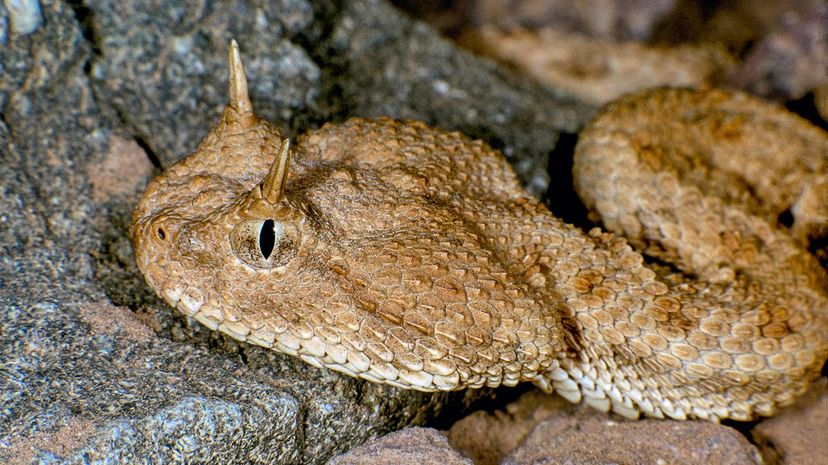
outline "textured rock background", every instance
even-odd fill
[[[191,151],[217,117],[226,99],[226,50],[231,36],[240,42],[251,82],[252,98],[259,112],[290,132],[355,115],[390,115],[417,119],[486,139],[513,157],[525,178],[540,192],[546,185],[546,160],[562,131],[574,131],[593,110],[504,72],[492,64],[457,50],[424,25],[412,22],[381,1],[306,2],[302,0],[201,2],[42,1],[0,2],[0,346],[0,463],[122,463],[140,460],[150,463],[319,463],[374,436],[435,417],[447,404],[461,408],[480,392],[429,395],[373,385],[312,368],[294,360],[225,339],[177,316],[149,291],[137,271],[125,233],[136,197],[151,176]]]
[[[469,458],[475,465],[522,464],[620,465],[665,464],[745,465],[752,464],[777,465],[824,464],[828,455],[826,442],[828,394],[825,380],[821,380],[811,392],[778,416],[759,422],[748,437],[742,434],[752,425],[742,424],[738,428],[706,422],[641,419],[632,421],[598,412],[582,404],[574,405],[557,396],[550,396],[538,390],[529,391],[502,409],[476,411],[455,423],[441,436],[438,430],[427,428],[408,428],[372,441],[334,459],[336,465],[381,465],[393,463],[434,463],[434,457],[441,457],[446,464],[464,463],[459,457]],[[413,448],[419,449],[418,462],[393,459],[399,457],[409,457]]]

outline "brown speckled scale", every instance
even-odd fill
[[[523,190],[504,157],[483,143],[414,122],[354,119],[303,134],[289,147],[277,128],[253,115],[236,44],[231,47],[231,104],[197,150],[150,183],[134,214],[132,229],[137,261],[149,284],[173,306],[209,327],[246,341],[299,357],[312,364],[382,383],[425,391],[532,382],[570,398],[627,415],[744,419],[770,414],[802,393],[817,375],[828,351],[826,275],[801,242],[825,229],[827,136],[788,113],[744,95],[714,91],[663,90],[624,99],[610,106],[581,136],[576,159],[577,188],[590,208],[601,214],[608,228],[629,235],[631,243],[675,267],[650,265],[619,236],[593,229],[588,235],[558,219]],[[777,215],[789,208],[795,219],[792,236],[775,226]]]

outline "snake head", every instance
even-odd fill
[[[174,165],[150,183],[136,208],[131,229],[137,262],[149,285],[173,307],[208,327],[239,339],[302,358],[307,362],[378,382],[422,390],[442,390],[508,384],[534,378],[553,362],[551,356],[561,341],[552,297],[542,302],[534,292],[543,280],[528,285],[523,278],[538,274],[532,261],[508,251],[524,249],[497,235],[500,230],[492,215],[509,216],[515,207],[537,213],[544,208],[526,198],[503,156],[463,136],[439,132],[420,123],[356,119],[305,133],[291,146],[278,129],[254,115],[236,42],[230,48],[230,100],[220,119],[194,153]],[[518,203],[489,201],[504,194]],[[533,240],[527,233],[515,237],[524,242]]]
[[[297,258],[313,240],[315,231],[309,218],[313,213],[301,199],[286,192],[291,146],[277,128],[255,115],[248,95],[246,78],[239,55],[238,45],[233,40],[230,50],[230,100],[218,122],[193,154],[171,167],[149,184],[134,213],[131,231],[138,265],[150,285],[170,304],[193,316],[204,307],[227,308],[224,302],[244,298],[230,291],[240,280],[261,281],[274,274],[301,274],[302,264]],[[206,324],[214,329],[219,322],[205,318]]]

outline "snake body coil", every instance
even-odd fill
[[[826,229],[828,136],[793,116],[745,95],[715,91],[661,90],[615,102],[582,133],[576,156],[577,187],[588,207],[602,215],[603,223],[662,264],[649,265],[620,236],[595,230],[586,234],[556,218],[523,190],[504,157],[483,143],[414,122],[354,119],[306,133],[291,147],[276,128],[254,115],[236,43],[231,48],[230,105],[195,153],[165,171],[149,185],[134,213],[132,231],[137,261],[149,284],[171,305],[208,326],[242,340],[300,357],[312,364],[382,383],[423,390],[447,390],[531,381],[567,397],[626,415],[745,419],[770,414],[802,393],[817,375],[828,351],[828,278],[802,243]],[[780,213],[793,215],[792,236],[775,226]],[[783,134],[797,143],[780,143]]]

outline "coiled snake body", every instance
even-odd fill
[[[816,376],[828,353],[828,277],[802,244],[828,229],[828,136],[792,115],[745,95],[720,91],[659,90],[613,103],[581,134],[575,161],[576,187],[590,209],[600,214],[606,227],[630,239],[596,229],[588,234],[559,220],[523,190],[504,157],[481,142],[412,122],[354,119],[306,133],[291,147],[276,128],[254,115],[236,43],[231,46],[230,105],[197,150],[152,181],[136,208],[131,229],[138,264],[150,285],[173,306],[208,326],[242,340],[299,357],[314,365],[405,388],[443,390],[533,382],[568,398],[627,415],[744,419],[771,414],[803,392]],[[787,232],[775,226],[781,213],[795,219]],[[649,266],[629,244],[639,247],[656,263]]]

